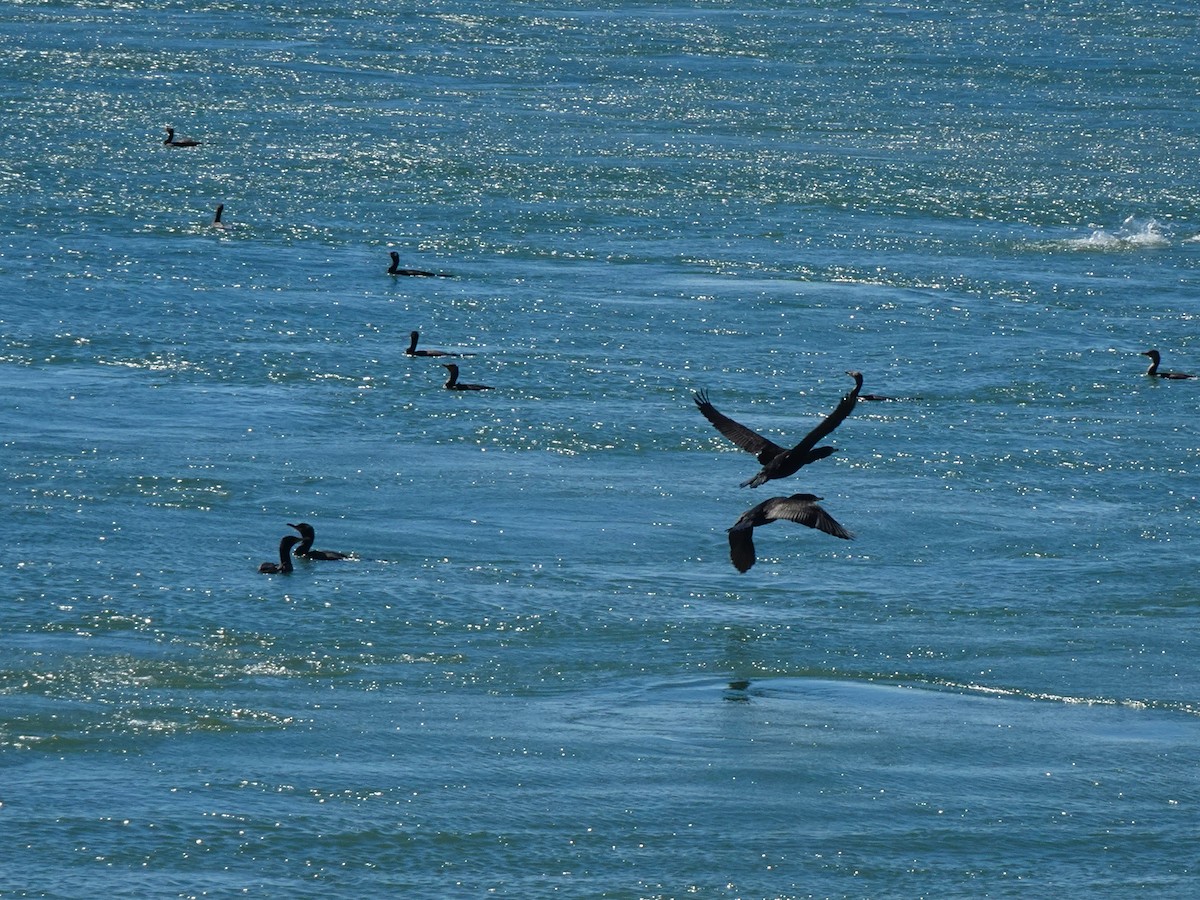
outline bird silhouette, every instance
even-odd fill
[[[853,370],[847,370],[846,374],[855,379],[858,393],[858,400],[861,402],[889,402],[913,398],[900,398],[875,394],[861,394],[861,389],[863,381],[863,377],[861,372]]]
[[[493,389],[489,386],[480,384],[474,384],[459,382],[459,367],[455,364],[441,364],[450,371],[448,377],[444,385],[444,389],[460,391],[475,391],[488,390]]]
[[[295,547],[294,552],[296,556],[313,560],[335,560],[348,559],[351,555],[335,551],[319,550],[311,549],[315,538],[315,529],[310,523],[301,523],[297,524],[287,523],[289,527],[297,530],[300,534],[299,545]]]
[[[401,268],[399,264],[399,253],[395,251],[390,251],[391,264],[387,270],[387,274],[395,276],[434,277],[447,277],[434,272],[416,269]]]
[[[203,142],[188,138],[176,138],[174,127],[166,127],[165,129],[167,136],[162,143],[169,147],[186,148],[198,146]]]
[[[726,437],[738,446],[756,456],[763,469],[740,486],[758,487],[770,480],[791,476],[803,466],[833,454],[837,448],[828,446],[817,447],[818,442],[830,434],[854,410],[861,387],[861,375],[853,389],[845,395],[832,412],[791,449],[786,449],[718,411],[711,403],[705,391],[695,393],[693,399],[702,414]]]
[[[1161,356],[1158,350],[1152,349],[1139,354],[1149,357],[1151,362],[1145,374],[1149,376],[1172,380],[1180,380],[1196,378],[1193,374],[1170,371],[1160,371],[1159,367],[1161,360]]]
[[[455,357],[462,355],[460,354],[439,350],[417,349],[419,337],[419,332],[414,330],[410,334],[410,344],[405,351],[405,355],[424,357],[444,357],[448,356]]]
[[[302,540],[293,534],[282,537],[279,547],[279,562],[262,562],[257,572],[265,574],[289,574],[294,570],[291,558],[291,548]]]
[[[842,539],[853,539],[854,535],[842,526],[816,502],[824,498],[809,493],[799,493],[786,497],[772,497],[745,511],[728,531],[731,561],[738,571],[744,573],[754,565],[756,558],[753,537],[754,528],[779,520],[788,520],[813,528]]]

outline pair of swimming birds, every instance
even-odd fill
[[[757,487],[770,481],[790,476],[806,465],[829,456],[837,450],[833,447],[817,445],[841,424],[858,403],[863,383],[862,373],[848,370],[848,375],[855,379],[855,387],[842,398],[835,409],[792,448],[787,449],[717,411],[704,391],[696,392],[693,398],[699,410],[719,432],[742,449],[755,455],[762,467],[753,477],[742,483],[743,487]],[[823,498],[809,493],[798,493],[788,496],[772,497],[745,511],[728,531],[731,561],[737,570],[744,573],[754,565],[756,557],[753,541],[753,528],[781,520],[793,521],[841,539],[851,540],[854,536],[817,503]]]
[[[263,562],[257,571],[264,574],[287,574],[293,572],[292,556],[313,560],[339,560],[351,558],[350,554],[333,551],[313,549],[312,545],[315,539],[315,529],[310,523],[286,524],[299,532],[299,536],[287,535],[281,539],[279,547],[279,562]]]
[[[444,385],[447,390],[464,391],[475,391],[492,390],[491,386],[480,384],[467,383],[459,381],[459,368],[457,364],[443,362],[442,366],[448,370],[448,378]],[[418,349],[419,332],[414,330],[410,334],[410,345],[405,351],[406,355],[417,357],[457,357],[465,354],[440,350]]]

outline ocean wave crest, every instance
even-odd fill
[[[1131,216],[1123,221],[1120,227],[1114,230],[1109,230],[1101,226],[1088,226],[1093,230],[1086,236],[1066,239],[1057,243],[1066,249],[1077,250],[1122,251],[1126,250],[1168,247],[1172,242],[1172,238],[1163,226],[1156,219],[1141,220]]]

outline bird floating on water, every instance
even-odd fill
[[[294,545],[300,542],[301,538],[293,535],[287,535],[281,539],[279,547],[279,562],[262,562],[257,572],[265,574],[289,574],[294,570],[291,558],[291,550]]]
[[[335,551],[319,550],[311,549],[315,538],[315,529],[310,523],[301,523],[297,524],[287,523],[289,527],[295,529],[300,533],[299,544],[294,550],[295,556],[312,560],[336,560],[349,559],[352,555]]]
[[[779,520],[789,520],[821,531],[841,539],[853,540],[853,533],[845,529],[816,502],[823,498],[807,493],[799,493],[786,497],[772,497],[747,510],[728,530],[731,562],[738,571],[744,573],[754,565],[756,558],[753,540],[753,528]]]
[[[387,274],[395,276],[436,277],[449,277],[439,273],[416,269],[400,268],[399,261],[399,253],[395,251],[390,251],[391,264],[387,270]]]
[[[444,385],[444,389],[462,391],[473,391],[488,390],[493,389],[488,385],[464,383],[458,381],[459,375],[459,367],[455,364],[441,364],[449,370],[449,375]]]
[[[1161,355],[1157,349],[1152,349],[1139,354],[1149,357],[1151,362],[1145,374],[1148,376],[1172,380],[1196,379],[1197,375],[1172,371],[1160,371],[1159,367],[1161,360]]]
[[[164,145],[170,147],[179,147],[183,148],[199,146],[202,142],[201,141],[183,137],[176,139],[174,127],[166,127],[165,130],[167,135],[163,142]]]
[[[862,394],[860,392],[857,399],[861,402],[891,402],[900,400],[901,398],[894,397],[875,394]],[[863,381],[863,377],[861,372],[854,370],[847,370],[846,374],[855,379],[856,383],[856,390],[861,391]]]
[[[763,469],[740,486],[758,487],[769,480],[783,478],[793,474],[805,465],[826,457],[837,451],[835,447],[816,447],[817,443],[832,432],[854,409],[861,386],[861,374],[853,390],[844,396],[833,412],[807,434],[800,442],[790,449],[786,449],[721,413],[710,403],[706,391],[696,392],[693,399],[702,414],[725,436],[742,449],[755,454]]]
[[[435,350],[417,349],[417,345],[419,338],[419,332],[414,330],[410,334],[410,345],[405,351],[405,355],[424,357],[444,357],[449,356],[456,357],[462,354],[433,349]]]

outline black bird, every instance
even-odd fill
[[[694,393],[693,399],[701,413],[725,436],[741,448],[755,455],[759,462],[764,466],[777,456],[786,452],[784,448],[719,412],[710,402],[706,390]],[[837,448],[826,446],[810,450],[801,465],[807,464],[826,457],[835,452]]]
[[[202,142],[194,139],[186,138],[176,139],[174,127],[166,127],[167,138],[163,141],[164,146],[175,147],[192,147],[199,146]]]
[[[1149,357],[1151,362],[1145,374],[1149,376],[1173,380],[1179,380],[1197,378],[1192,374],[1170,371],[1159,371],[1159,367],[1161,359],[1159,351],[1155,349],[1151,349],[1140,354]]]
[[[843,539],[853,539],[854,535],[831,517],[817,502],[823,498],[807,493],[799,493],[786,497],[774,497],[760,503],[743,513],[734,525],[728,529],[728,536],[731,561],[737,570],[744,573],[754,565],[756,557],[753,541],[753,529],[780,519],[793,521]]]
[[[417,345],[419,338],[419,331],[412,331],[410,334],[410,345],[405,351],[406,355],[425,357],[437,357],[452,356],[456,357],[461,354],[438,350],[418,350]]]
[[[387,270],[388,275],[399,276],[432,277],[447,277],[438,273],[423,270],[400,268],[399,263],[399,253],[395,251],[390,251],[391,264]]]
[[[449,370],[449,376],[444,385],[445,389],[463,391],[471,391],[488,390],[493,389],[488,385],[462,383],[458,381],[459,373],[459,367],[455,364],[441,364]]]
[[[297,524],[287,523],[289,527],[297,530],[300,534],[300,538],[291,538],[295,542],[299,542],[299,546],[294,549],[295,556],[313,560],[335,560],[348,559],[351,555],[335,551],[317,550],[312,549],[312,545],[315,538],[315,529],[310,523],[301,523]]]
[[[899,400],[899,398],[874,394],[865,394],[858,393],[858,400],[861,402],[871,401],[878,402],[886,402]],[[860,392],[863,382],[863,377],[861,372],[853,370],[847,370],[846,374],[855,379],[856,385],[856,391]]]
[[[264,562],[260,564],[258,571],[265,574],[290,574],[293,570],[293,565],[291,559],[291,547],[300,542],[300,538],[293,535],[287,535],[282,538],[279,547],[279,555],[280,559],[279,563],[269,562]]]
[[[709,401],[706,392],[697,392],[693,399],[700,411],[721,433],[743,449],[756,455],[763,469],[740,486],[757,487],[769,480],[790,476],[805,465],[826,457],[837,451],[835,447],[816,447],[817,443],[832,432],[854,409],[861,385],[859,380],[855,388],[843,397],[834,411],[806,435],[804,439],[790,449],[784,448],[717,411]]]

